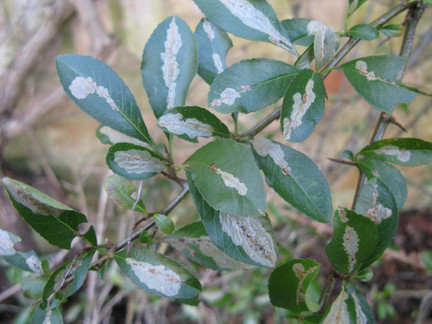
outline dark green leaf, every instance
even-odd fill
[[[207,19],[202,19],[198,25],[194,34],[197,42],[199,66],[198,69],[198,73],[208,84],[212,83],[215,77],[225,69],[226,65],[225,61],[227,53],[232,46],[232,42],[227,34],[219,27]]]
[[[321,119],[324,113],[325,103],[325,96],[326,96],[324,84],[319,74],[309,69],[304,69],[297,74],[289,85],[284,97],[281,114],[281,130],[285,139],[294,142],[300,142],[306,139],[313,131],[316,125]]]
[[[37,307],[31,319],[30,324],[46,324],[44,323],[53,324],[64,324],[63,319],[60,311],[59,308],[49,309],[42,310],[41,306]]]
[[[347,33],[351,36],[354,37],[359,38],[363,40],[367,40],[368,41],[373,40],[379,37],[379,33],[377,28],[369,24],[359,24],[350,28]]]
[[[265,0],[255,1],[250,1],[244,0],[240,1],[224,0],[194,0],[206,17],[228,32],[240,37],[247,39],[268,42],[283,48],[297,55],[297,53],[291,42],[287,33],[278,19],[272,7]]]
[[[102,62],[92,57],[73,54],[65,54],[57,57],[56,60],[57,71],[64,90],[70,97],[81,109],[100,122],[120,132],[148,143],[152,142],[147,130],[136,102],[132,94],[126,85],[111,68]]]
[[[124,250],[115,255],[115,260],[122,271],[138,286],[148,292],[158,296],[182,299],[191,299],[199,294],[202,289],[199,282],[183,265],[172,259],[163,255],[147,249],[137,248],[132,248],[129,254]]]
[[[146,148],[132,144],[124,143],[119,143],[112,146],[107,153],[106,160],[107,164],[112,171],[129,179],[140,180],[154,176],[164,170],[167,165],[166,161],[152,151]]]
[[[347,15],[348,17],[352,15],[360,6],[364,4],[367,0],[349,0],[349,6]]]
[[[183,107],[177,107],[169,110],[157,120],[157,125],[166,132],[176,135],[181,138],[188,141],[198,143],[197,137],[209,137],[214,136],[229,137],[230,135],[229,130],[226,125],[219,120],[215,115],[203,108],[195,106],[187,106]]]
[[[314,36],[314,48],[315,66],[317,70],[321,69],[326,63],[328,63],[333,56],[336,52],[339,46],[340,38],[338,34],[334,32],[327,26],[317,21],[311,21],[307,26],[309,34]]]
[[[136,199],[130,196],[137,190],[131,181],[121,176],[117,175],[110,175],[106,180],[104,186],[108,196],[113,202],[127,209],[132,209],[135,203]],[[141,200],[136,204],[134,211],[139,212],[145,213],[146,209]]]
[[[285,200],[296,208],[307,215],[320,222],[328,222],[332,214],[332,203],[329,188],[326,180],[316,165],[304,154],[293,149],[276,142],[261,138],[256,138],[253,142],[253,150],[256,161],[265,174],[267,183]]]
[[[170,234],[174,231],[175,227],[175,225],[171,219],[165,215],[161,214],[156,214],[153,216],[157,227],[162,233],[166,234]]]
[[[289,37],[293,44],[297,44],[299,45],[309,47],[313,42],[315,36],[311,35],[308,29],[308,26],[312,19],[302,18],[293,18],[291,19],[286,19],[281,22],[282,26],[286,31],[288,33]]]
[[[383,34],[388,37],[397,37],[401,36],[403,32],[403,28],[401,25],[395,24],[391,24],[387,25],[380,27],[379,31]]]
[[[307,290],[310,283],[317,275],[319,271],[320,264],[311,259],[295,259],[275,269],[270,276],[268,285],[270,300],[273,305],[287,309],[295,314],[310,310],[308,303]]]
[[[396,138],[392,139],[385,139],[376,142],[363,148],[356,156],[360,155],[381,160],[399,165],[410,166],[415,166],[424,165],[432,163],[432,143],[416,138]]]
[[[211,86],[208,98],[208,102],[210,106],[218,111],[223,113],[242,112],[249,113],[265,107],[275,102],[283,96],[290,82],[298,71],[297,68],[285,63],[279,61],[266,59],[253,59],[251,60],[244,60],[227,68],[217,76]]]
[[[348,159],[352,161],[353,159],[354,161],[354,155],[352,151],[350,150],[344,150],[343,152],[343,156]]]
[[[261,174],[255,163],[252,155],[245,145],[236,142],[232,140],[217,140],[202,147],[189,157],[186,162],[189,166],[193,182],[207,203],[215,209],[230,214],[238,216],[245,217],[264,215],[266,207],[266,196]]]
[[[190,84],[197,72],[198,64],[196,42],[193,34],[186,23],[179,17],[172,16],[164,20],[153,32],[145,47],[142,58],[141,73],[144,87],[147,92],[150,104],[156,117],[159,118],[168,109],[178,106],[184,106],[187,93]]]
[[[366,299],[360,292],[356,287],[354,291],[350,294],[350,300],[352,300],[351,305],[348,305],[348,309],[351,315],[355,310],[355,323],[374,324],[375,320],[374,315]]]

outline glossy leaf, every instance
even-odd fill
[[[268,286],[270,299],[271,303],[275,306],[284,308],[295,314],[298,314],[304,311],[316,311],[316,309],[311,309],[309,305],[311,302],[310,297],[307,292],[310,282],[318,275],[320,264],[311,259],[294,259],[275,269],[270,276]]]
[[[152,142],[145,125],[135,99],[127,86],[111,68],[97,59],[88,56],[84,56],[73,54],[65,54],[57,57],[56,60],[57,72],[64,90],[69,96],[78,106],[78,107],[101,123],[122,133],[148,143]]]
[[[250,217],[264,215],[266,207],[266,196],[261,174],[255,163],[252,155],[248,149],[244,145],[231,140],[219,140],[209,143],[199,149],[187,159],[186,163],[188,164],[193,182],[207,203],[215,209],[226,213],[244,217]]]
[[[115,260],[122,271],[138,286],[148,292],[158,296],[182,299],[190,299],[198,295],[202,289],[199,282],[183,265],[172,259],[163,255],[147,249],[139,248],[132,248],[129,254],[124,250],[115,254]]]
[[[128,143],[145,147],[152,150],[152,146],[144,142],[132,137],[119,132],[114,129],[104,125],[102,125],[97,128],[96,133],[97,138],[99,139],[102,144],[107,144],[111,145],[119,143]]]
[[[230,135],[229,130],[226,125],[219,120],[216,116],[204,108],[193,106],[186,106],[184,107],[177,107],[169,110],[157,120],[157,125],[164,131],[175,135],[185,140],[196,143],[198,142],[197,137],[209,137],[214,136],[229,137]]]
[[[64,249],[70,249],[71,242],[75,237],[77,232],[79,232],[78,227],[79,224],[87,222],[87,218],[82,214],[57,201],[34,188],[18,181],[5,177],[2,181],[15,208],[23,219],[39,234],[50,243]],[[95,245],[98,244],[94,240],[92,243]]]
[[[396,81],[396,76],[403,67],[405,63],[406,59],[399,56],[371,56],[353,60],[346,63],[341,66],[348,80],[355,89],[366,101],[377,109],[390,114],[395,104],[400,102],[409,104],[417,95],[417,92],[408,88],[401,83]]]
[[[428,142],[417,138],[396,138],[392,139],[385,139],[376,142],[363,148],[357,155],[364,156],[381,160],[399,165],[408,166],[418,166],[432,163],[432,142]]]
[[[112,171],[129,179],[136,180],[142,180],[156,175],[165,169],[167,165],[166,161],[152,151],[146,148],[132,144],[124,143],[120,143],[112,146],[107,153],[106,160],[107,164]]]
[[[22,252],[15,250],[14,245],[22,240],[21,238],[5,230],[0,229],[0,257],[10,264],[23,270],[38,273],[43,273],[41,266],[41,262],[39,258],[34,251],[26,252]]]
[[[172,16],[167,18],[155,29],[146,45],[142,56],[141,73],[144,87],[148,95],[150,104],[156,117],[159,118],[168,109],[178,106],[184,106],[187,93],[190,84],[197,72],[198,64],[196,42],[193,34],[186,23],[179,17]]]
[[[166,234],[170,234],[174,231],[175,227],[175,225],[172,220],[168,216],[161,214],[155,214],[153,217],[155,221],[157,227],[162,233]]]
[[[43,309],[39,306],[40,307],[37,307],[31,319],[30,324],[46,324],[44,323],[51,324],[64,324],[63,319],[60,311],[59,308],[49,309]]]
[[[325,103],[325,96],[326,96],[324,84],[319,74],[309,69],[304,69],[297,74],[289,85],[284,98],[281,114],[281,130],[285,139],[294,142],[300,142],[306,139],[313,131],[316,125],[321,119],[324,113]]]
[[[262,41],[271,43],[283,48],[297,55],[297,53],[290,40],[288,35],[278,19],[272,7],[264,0],[257,1],[239,0],[193,0],[204,14],[208,18],[226,31],[240,37],[251,40]]]
[[[284,145],[267,139],[259,138],[255,138],[252,144],[254,156],[260,168],[265,174],[267,183],[271,187],[286,201],[302,212],[314,219],[320,222],[328,222],[332,214],[332,203],[329,188],[326,180],[316,165],[304,154]]]
[[[377,226],[372,220],[362,215],[357,214],[350,210],[340,208],[335,214],[333,221],[333,231],[332,238],[327,246],[326,251],[328,257],[334,267],[340,272],[348,274],[352,274],[354,271],[358,271],[364,268],[364,261],[368,259],[377,246],[378,240]]]
[[[113,202],[122,207],[131,210],[135,203],[136,198],[132,198],[132,194],[137,190],[131,181],[121,176],[117,175],[110,175],[106,180],[104,186],[106,192],[108,196]],[[141,200],[136,204],[134,211],[144,213],[146,212],[145,208]]]
[[[349,0],[349,4],[348,13],[347,12],[348,17],[352,15],[360,6],[364,4],[367,0]]]
[[[198,65],[198,74],[209,84],[213,83],[214,78],[226,68],[226,64],[225,61],[227,53],[233,45],[231,40],[225,31],[207,19],[202,19],[198,25],[194,34],[197,42],[199,67]]]
[[[321,69],[325,64],[329,62],[339,47],[340,39],[339,35],[333,31],[325,25],[317,21],[312,20],[308,25],[307,28],[310,35],[314,35],[314,50],[315,64],[316,70]]]
[[[383,34],[388,37],[397,37],[401,36],[403,32],[403,28],[402,25],[396,24],[388,24],[390,25],[385,25],[379,28],[379,31]]]
[[[379,37],[379,33],[377,28],[369,24],[359,24],[350,28],[347,33],[351,36],[354,37],[359,38],[363,40],[367,40],[368,41],[373,40]]]
[[[308,28],[307,29],[308,24],[313,20],[305,18],[299,18],[295,17],[295,18],[283,20],[281,23],[283,27],[286,31],[288,33],[289,37],[293,44],[309,47],[313,42],[314,36],[310,34]]]
[[[227,68],[217,76],[211,86],[208,98],[209,106],[222,113],[242,112],[249,113],[265,107],[279,100],[284,94],[290,82],[298,71],[298,69],[288,64],[279,61],[267,59],[254,59],[250,60],[244,60]]]

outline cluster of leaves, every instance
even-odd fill
[[[223,270],[275,266],[277,262],[277,243],[266,209],[266,196],[263,179],[288,203],[317,222],[330,222],[333,213],[331,197],[327,182],[317,166],[305,155],[287,145],[261,137],[234,133],[215,115],[206,108],[185,105],[189,85],[197,73],[210,85],[208,106],[220,113],[232,115],[235,123],[239,113],[251,113],[268,106],[283,98],[280,116],[280,129],[286,142],[300,142],[309,137],[324,114],[326,92],[322,77],[339,46],[339,34],[319,22],[301,18],[280,21],[267,1],[194,0],[205,16],[194,33],[180,17],[168,17],[154,31],[143,52],[141,70],[142,80],[158,125],[165,133],[170,145],[174,136],[196,144],[198,136],[216,138],[198,149],[181,164],[175,164],[168,149],[164,152],[149,134],[132,93],[113,70],[95,58],[71,54],[57,57],[57,71],[65,91],[80,108],[102,124],[97,131],[98,139],[110,146],[105,160],[115,175],[108,178],[105,187],[113,202],[153,219],[157,227],[166,235],[164,241],[179,249],[192,260],[209,268]],[[326,250],[328,258],[345,280],[338,297],[329,308],[316,315],[321,306],[308,294],[308,288],[319,272],[320,264],[310,259],[296,259],[276,268],[269,278],[269,295],[272,303],[312,322],[334,323],[337,318],[362,320],[366,323],[374,323],[373,313],[353,281],[382,254],[391,242],[398,223],[398,211],[406,200],[405,180],[399,171],[389,163],[408,166],[432,163],[432,143],[413,138],[381,140],[365,147],[355,155],[349,151],[346,156],[364,172],[368,182],[361,188],[354,210],[339,208],[333,216],[333,236]],[[84,215],[63,205],[33,188],[5,177],[3,182],[15,207],[27,223],[50,243],[63,249],[70,249],[71,240],[80,236],[90,247],[51,273],[47,261],[41,262],[35,254],[14,251],[13,246],[19,239],[10,232],[0,231],[0,255],[12,265],[41,274],[45,280],[40,303],[33,317],[34,323],[49,319],[53,323],[62,323],[59,306],[83,284],[96,251],[116,261],[120,269],[139,287],[158,296],[173,298],[192,305],[199,303],[200,283],[182,264],[149,248],[140,247],[107,251],[99,246],[93,227],[82,235],[77,226],[88,221]],[[390,56],[372,56],[355,59],[339,66],[358,93],[376,109],[390,113],[397,102],[410,103],[419,92],[400,83],[396,76],[405,64],[405,58]],[[140,198],[131,198],[136,189],[131,180],[143,180],[161,173],[175,179],[191,192],[200,220],[175,231],[172,221],[165,214],[148,212]],[[294,65],[262,58],[241,61],[226,67],[225,57],[232,46],[228,33],[251,40],[268,42],[298,55],[295,45],[306,47]],[[378,37],[378,30],[387,36],[397,36],[401,26],[356,25],[347,31],[348,35],[366,40]],[[347,20],[365,1],[350,1]],[[187,182],[176,176],[179,169],[186,171]],[[149,236],[141,235],[142,242],[152,244]]]

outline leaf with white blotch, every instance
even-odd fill
[[[60,311],[59,308],[49,309],[42,309],[41,306],[37,307],[31,319],[30,324],[64,324],[63,319]]]
[[[378,242],[376,247],[367,260],[364,261],[364,267],[365,267],[373,263],[384,251],[390,244],[396,232],[398,221],[398,211],[397,204],[391,191],[385,186],[380,186],[377,178],[368,181],[361,189],[354,209],[356,213],[363,215],[369,218],[377,225],[378,235]]]
[[[391,38],[392,37],[398,37],[402,35],[404,27],[402,25],[396,24],[388,24],[390,25],[386,25],[379,27],[379,31],[384,35]]]
[[[212,240],[208,235],[202,222],[195,222],[185,226],[164,238],[164,241],[168,243],[175,248],[179,250],[190,259],[210,269],[219,270],[253,269],[255,267],[249,264],[233,259],[216,247]]]
[[[393,139],[386,139],[374,142],[374,143],[363,148],[357,155],[359,155],[377,159],[399,165],[408,166],[418,166],[432,163],[432,142],[428,142],[417,138],[395,138]]]
[[[365,174],[368,180],[375,178],[377,178],[377,182],[378,186],[385,186],[393,195],[397,204],[399,211],[405,203],[407,196],[407,190],[406,183],[405,179],[398,169],[389,164],[379,160],[371,158],[361,158],[356,160],[356,164]]]
[[[366,101],[377,109],[390,114],[396,103],[405,103],[409,104],[417,95],[414,89],[408,88],[401,83],[396,81],[397,74],[403,69],[406,59],[399,56],[371,56],[353,60],[341,65],[341,67],[350,83],[355,89]]]
[[[61,248],[69,250],[72,240],[76,237],[76,233],[79,232],[78,225],[87,222],[87,218],[82,214],[57,201],[36,189],[21,182],[5,177],[2,181],[15,208],[23,219],[39,234],[50,243]],[[94,230],[92,226],[84,236],[92,237],[91,232]],[[89,240],[93,245],[97,245],[96,239]]]
[[[142,56],[141,73],[144,87],[148,95],[149,101],[155,115],[157,119],[168,109],[178,106],[183,106],[185,103],[187,92],[191,82],[197,72],[198,64],[196,42],[193,34],[186,23],[179,17],[172,16],[166,19],[155,29],[146,45]]]
[[[289,84],[298,71],[297,68],[285,63],[279,61],[267,59],[253,59],[242,61],[234,64],[226,69],[216,77],[210,88],[208,99],[209,106],[222,113],[242,112],[249,113],[265,107],[279,100],[284,94]]]
[[[379,37],[379,32],[377,28],[369,24],[359,24],[350,28],[347,33],[349,35],[352,37],[360,38],[360,39],[368,41],[373,40]]]
[[[128,143],[137,145],[145,147],[152,150],[152,146],[144,142],[132,137],[119,132],[114,129],[104,125],[100,125],[96,131],[96,135],[102,144],[107,144],[111,145],[119,143]]]
[[[130,210],[135,204],[137,198],[132,198],[132,194],[137,190],[131,181],[119,175],[110,175],[105,181],[104,187],[106,192],[108,196],[113,202],[122,207]],[[145,213],[146,209],[141,200],[136,204],[134,211],[139,212]]]
[[[146,148],[132,144],[124,143],[120,143],[112,146],[107,153],[106,160],[107,164],[112,171],[129,179],[136,180],[140,180],[148,178],[158,174],[159,173],[164,170],[167,165],[166,161],[150,150]]]
[[[21,238],[5,230],[0,229],[0,257],[10,264],[23,270],[38,273],[42,273],[41,262],[39,258],[34,251],[26,252],[21,252],[14,249],[15,244],[21,241]]]
[[[214,114],[203,108],[195,106],[186,106],[184,107],[176,107],[167,111],[158,119],[157,124],[164,131],[175,135],[185,140],[196,143],[198,142],[197,137],[209,137],[213,136],[228,137],[230,136],[229,130],[226,125],[219,120]]]
[[[198,280],[182,265],[176,261],[163,255],[148,249],[138,248],[132,248],[129,254],[124,250],[115,254],[114,258],[122,271],[138,286],[148,292],[158,296],[180,299],[191,299],[199,294],[202,289]]]
[[[344,285],[343,285],[340,293],[338,297],[333,301],[321,322],[321,324],[349,323],[351,323],[350,319],[350,315],[348,311],[347,302],[349,295],[346,291]]]
[[[362,5],[368,0],[349,0],[349,6],[347,14],[348,18],[349,17]]]
[[[312,44],[314,40],[314,36],[309,33],[307,26],[313,20],[305,18],[294,18],[290,19],[282,20],[281,24],[286,31],[288,33],[289,37],[293,44],[295,44],[308,47]]]
[[[314,36],[314,48],[315,66],[317,70],[324,66],[325,64],[329,62],[339,47],[340,39],[339,35],[333,31],[325,25],[317,21],[313,20],[307,24],[307,29],[309,34]]]
[[[332,214],[332,205],[330,191],[326,180],[316,165],[304,154],[282,144],[263,138],[255,138],[252,142],[253,153],[260,168],[265,174],[267,183],[271,187],[286,201],[307,215],[320,222],[328,222]]]
[[[295,314],[298,314],[304,311],[315,311],[318,310],[313,308],[317,301],[312,301],[307,291],[310,283],[317,275],[321,265],[312,259],[294,259],[275,269],[270,276],[268,285],[270,301],[275,306],[284,308]]]
[[[332,238],[327,246],[326,251],[328,257],[334,267],[340,272],[348,274],[352,274],[354,271],[358,271],[364,269],[364,261],[368,259],[376,247],[378,240],[377,225],[369,218],[358,214],[350,210],[340,208],[335,214],[333,221],[333,231]]]
[[[263,215],[266,208],[266,196],[261,174],[255,163],[252,155],[245,145],[231,140],[219,140],[209,143],[199,149],[188,158],[186,162],[189,167],[194,184],[210,206],[217,210],[242,217],[259,216]]]
[[[127,86],[111,68],[99,60],[88,56],[82,56],[74,54],[65,54],[57,57],[56,60],[57,72],[64,90],[69,96],[78,106],[78,107],[101,123],[110,127],[122,133],[148,143],[152,142],[134,97]]]
[[[226,64],[225,62],[227,53],[233,45],[231,40],[226,32],[209,20],[204,18],[199,23],[194,34],[197,42],[198,56],[199,65],[198,68],[198,74],[209,84],[213,83],[214,78],[226,68]]]
[[[297,55],[297,53],[290,40],[288,34],[282,26],[273,9],[265,0],[256,1],[240,0],[194,0],[205,16],[226,31],[240,37],[251,40],[262,41],[274,44]]]
[[[240,217],[229,214],[213,209],[205,200],[196,187],[189,172],[187,172],[187,176],[190,190],[199,214],[208,234],[216,246],[223,252],[229,256],[239,261],[257,266],[273,267],[277,260],[277,244],[271,223],[267,216],[249,217]]]
[[[297,74],[290,84],[285,94],[281,112],[281,130],[285,139],[294,142],[300,142],[306,139],[313,131],[316,125],[321,119],[324,113],[325,103],[325,96],[326,96],[324,84],[319,74],[309,69],[304,69]]]

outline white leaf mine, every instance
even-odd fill
[[[347,216],[346,217],[346,212],[344,208],[340,206],[338,206],[338,214],[340,218],[343,223],[347,223],[349,220]]]
[[[177,25],[174,16],[171,22],[167,31],[167,37],[164,43],[165,52],[161,53],[161,58],[163,62],[162,68],[162,72],[165,85],[168,89],[168,93],[166,101],[167,105],[167,109],[174,107],[174,103],[176,92],[176,80],[180,73],[179,64],[176,59],[176,55],[177,56],[182,45],[182,39]]]
[[[366,216],[370,218],[374,223],[378,225],[384,220],[391,217],[392,215],[392,210],[383,206],[382,204],[377,204],[378,194],[378,186],[375,184],[373,197],[372,206],[366,213]]]
[[[216,53],[213,53],[212,56],[213,62],[215,66],[218,73],[220,73],[224,70],[222,61],[220,55]]]
[[[358,248],[359,238],[357,232],[352,227],[348,226],[346,226],[345,232],[343,236],[343,245],[344,249],[348,255],[349,270],[350,274],[354,269],[354,267],[356,263],[356,258],[355,256],[358,251],[359,247]]]
[[[317,266],[310,267],[308,270],[305,270],[303,264],[299,263],[295,263],[292,268],[292,269],[296,276],[299,281],[296,292],[296,303],[298,306],[301,302],[305,300],[305,296],[301,291],[301,289],[303,285],[304,280],[306,279],[308,275],[312,273],[316,270]]]
[[[166,296],[171,297],[176,295],[180,292],[182,282],[180,277],[177,273],[166,267],[162,265],[153,265],[145,262],[141,262],[130,258],[126,258],[126,262],[139,280],[149,288],[157,291],[161,293]]]
[[[0,256],[7,256],[14,255],[16,252],[15,248],[14,250],[14,245],[12,241],[9,236],[8,232],[0,229]]]
[[[218,107],[224,104],[229,106],[233,105],[236,99],[241,97],[242,92],[243,93],[251,90],[251,86],[247,85],[241,85],[239,91],[233,88],[227,88],[222,91],[219,98],[214,99],[210,104],[210,106],[214,107]]]
[[[51,317],[52,311],[50,308],[48,311],[47,309],[47,313],[46,311],[44,322],[41,324],[51,324]]]
[[[325,324],[346,323],[350,323],[350,317],[348,311],[347,303],[345,302],[349,297],[348,293],[343,289],[337,298],[333,303],[329,312],[322,323]]]
[[[359,72],[361,74],[367,77],[367,80],[371,81],[374,80],[380,80],[380,79],[376,77],[374,71],[368,71],[367,63],[365,61],[359,60],[356,63],[355,67]]]
[[[26,263],[27,265],[33,272],[38,273],[42,273],[41,263],[39,259],[37,257],[32,255],[33,256],[29,256],[31,257],[26,258]]]
[[[391,145],[386,145],[379,149],[375,150],[376,155],[377,154],[382,154],[392,156],[396,156],[397,159],[401,162],[408,162],[411,158],[411,151],[409,150],[403,149],[399,149],[398,147]]]
[[[126,151],[118,151],[114,153],[114,161],[119,167],[123,169],[129,173],[137,173],[152,172],[159,173],[166,167],[166,163],[164,161],[154,157],[147,151],[134,149]]]
[[[126,135],[111,128],[107,126],[102,126],[99,130],[100,133],[108,137],[109,141],[113,144],[122,143],[129,143],[145,147],[149,149],[151,149],[150,145],[144,142],[130,136]]]
[[[255,138],[252,143],[254,148],[258,155],[265,157],[265,156],[269,155],[275,164],[281,168],[283,174],[287,174],[292,170],[289,166],[287,161],[285,160],[285,156],[283,151],[280,145],[269,140],[264,138]]]
[[[353,298],[355,304],[356,316],[357,320],[357,324],[368,324],[368,322],[366,314],[364,313],[360,303],[360,301],[356,293],[355,293],[351,295]]]
[[[119,109],[111,97],[109,93],[108,89],[102,86],[98,86],[96,82],[90,77],[85,78],[78,76],[72,82],[69,87],[72,95],[78,99],[85,99],[88,95],[96,93],[98,96],[106,101],[114,111],[119,111]]]
[[[248,190],[246,185],[233,175],[227,172],[221,170],[215,167],[211,169],[217,173],[217,174],[221,175],[221,177],[226,187],[234,188],[237,191],[239,195],[244,196],[246,195]]]
[[[204,18],[203,24],[203,28],[207,35],[210,41],[213,41],[215,38],[215,34],[213,29],[212,24],[209,20],[205,19]]]
[[[302,118],[313,103],[315,101],[316,97],[315,93],[313,92],[314,82],[311,78],[307,83],[305,89],[305,93],[302,97],[301,93],[295,93],[293,97],[294,101],[293,108],[291,112],[290,118],[284,118],[284,128],[283,135],[286,140],[290,140],[292,131],[298,127],[302,125]]]
[[[220,212],[219,219],[223,230],[231,239],[236,246],[241,246],[249,257],[254,261],[266,267],[274,267],[277,257],[272,237],[270,233],[266,231],[266,230],[258,217],[239,217],[225,213]]]
[[[213,128],[211,125],[204,123],[200,121],[195,118],[187,118],[183,121],[183,115],[179,113],[168,113],[158,118],[157,125],[164,128],[169,132],[177,135],[181,135],[186,134],[189,138],[204,137],[211,137],[213,133]]]

